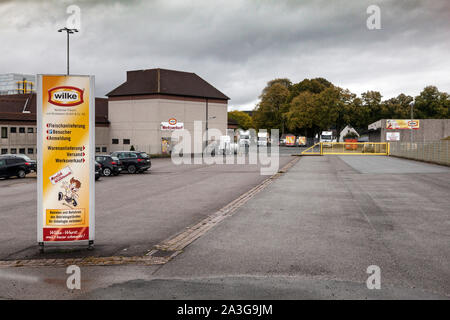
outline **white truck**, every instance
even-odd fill
[[[258,132],[258,138],[257,142],[258,146],[265,146],[265,148],[268,144],[269,137],[267,132]]]
[[[250,143],[250,131],[248,130],[239,130],[239,138],[238,142],[240,147],[249,147]]]
[[[321,135],[320,136],[320,142],[324,144],[322,145],[326,147],[331,147],[332,145],[333,139],[333,135],[332,131],[322,131]]]

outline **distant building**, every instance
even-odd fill
[[[209,140],[219,138],[210,136],[215,128],[221,131],[222,135],[226,135],[228,97],[196,74],[187,72],[163,69],[148,69],[146,70],[127,71],[127,78],[125,82],[107,94],[108,97],[111,151],[129,150],[132,144],[136,149],[153,154],[167,153],[178,142],[171,139],[173,130],[186,129],[190,132],[192,141],[194,137],[194,121],[201,122],[203,134],[208,124]],[[194,152],[192,143],[190,152]]]
[[[382,119],[373,123],[368,126],[369,131],[368,133],[370,142],[388,142],[392,141],[413,142],[419,142],[436,141],[450,136],[450,119],[416,119],[412,120],[408,119]]]
[[[359,138],[360,135],[358,133],[352,126],[348,125],[340,132],[339,142],[343,142],[346,135],[351,132],[355,133]]]
[[[7,74],[0,74],[0,95],[22,94],[26,93],[30,93],[35,91],[35,79],[36,79],[35,75],[18,74],[14,73]]]
[[[153,154],[169,152],[176,141],[171,141],[172,130],[185,129],[189,130],[193,140],[194,121],[199,121],[202,126],[203,134],[208,125],[209,141],[220,137],[213,137],[213,129],[219,129],[222,135],[227,135],[227,107],[229,98],[196,74],[192,73],[161,69],[127,71],[127,78],[125,82],[107,94],[108,98],[96,98],[96,121],[95,136],[96,153],[108,153],[112,151],[129,150],[132,145],[137,149]],[[37,138],[36,127],[36,93],[19,94],[0,94],[0,154],[13,153],[24,153],[35,159]]]

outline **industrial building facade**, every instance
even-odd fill
[[[450,136],[450,119],[418,119],[414,120],[404,119],[399,120],[397,119],[381,119],[373,123],[368,126],[369,132],[369,142],[420,142],[436,141]]]
[[[109,101],[109,114],[111,145],[111,151],[124,150],[129,150],[131,144],[139,150],[154,154],[167,153],[177,141],[171,141],[172,130],[185,129],[192,133],[194,129],[194,120],[202,123],[202,131],[206,133],[206,129],[219,129],[225,136],[227,127],[227,109],[228,97],[194,73],[183,72],[163,69],[150,69],[146,70],[128,71],[126,82],[107,94]]]
[[[207,128],[212,129],[218,129],[225,134],[227,126],[227,106],[229,98],[197,75],[192,73],[161,69],[149,69],[145,70],[128,71],[126,81],[121,85],[107,94],[108,98],[96,98],[96,126],[95,130],[96,146],[96,153],[108,153],[121,150],[130,150],[131,146],[138,150],[154,154],[168,153],[175,142],[170,140],[173,130],[186,129],[193,132],[194,126],[194,121],[201,121],[204,132]],[[14,94],[0,95],[0,153],[25,154],[32,158],[36,158],[37,149],[36,144],[37,139],[36,116],[36,94],[32,92],[25,94]]]

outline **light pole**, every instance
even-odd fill
[[[59,29],[58,32],[61,32],[66,31],[67,35],[67,75],[69,75],[69,35],[79,31],[76,29],[70,29],[66,27],[65,28]]]
[[[212,117],[207,117],[206,122],[205,120],[206,138],[205,147],[209,146],[208,145],[208,128],[209,130],[208,124],[208,120],[212,120],[216,118],[216,116],[210,116]]]

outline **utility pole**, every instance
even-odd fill
[[[414,118],[413,111],[414,106],[414,102],[413,100],[410,104],[410,111],[411,123],[413,120],[413,116]],[[410,141],[412,144],[413,140],[413,128],[411,124],[410,125]]]
[[[205,149],[205,151],[208,145],[208,120],[209,116],[208,111],[209,113],[208,106],[208,98],[206,98],[206,115],[205,130],[206,134]]]
[[[63,32],[64,30],[67,34],[67,75],[69,75],[69,35],[79,31],[76,29],[70,29],[66,27],[65,28],[59,29],[58,32]]]

